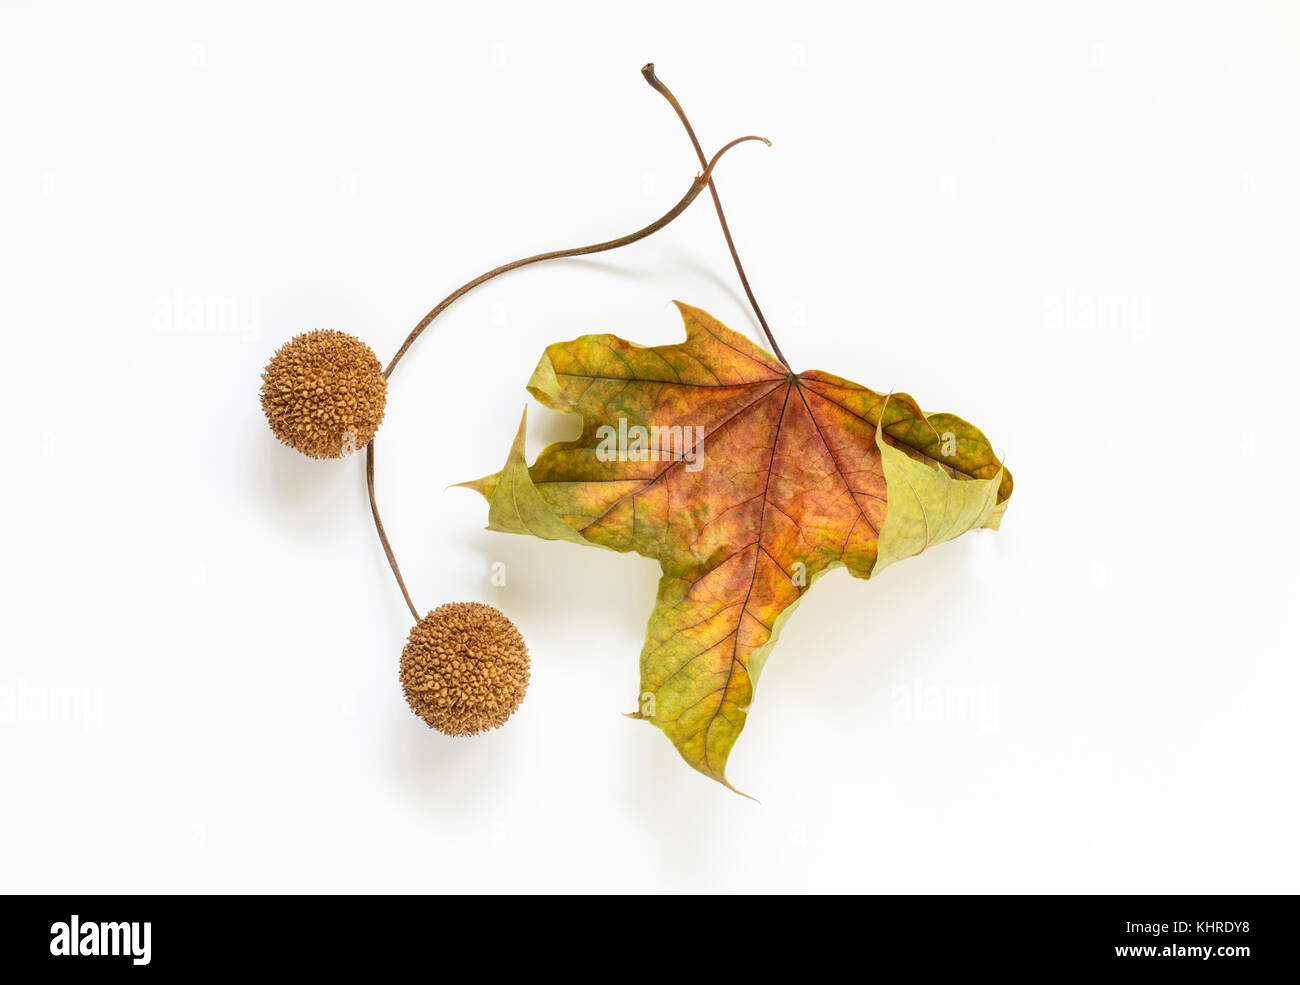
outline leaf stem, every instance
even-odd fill
[[[385,377],[390,378],[400,360],[434,319],[457,300],[476,287],[502,274],[537,262],[592,254],[619,248],[646,238],[670,223],[685,211],[705,187],[712,187],[712,172],[723,155],[734,146],[747,141],[759,140],[770,145],[766,138],[746,135],[727,143],[708,161],[701,155],[702,173],[695,178],[685,195],[665,214],[645,227],[625,236],[587,246],[538,254],[496,267],[459,287],[440,302],[415,326],[385,369]],[[375,494],[374,471],[374,438],[366,446],[366,483],[375,528],[391,568],[414,619],[418,623],[421,618],[408,590],[381,520]]]
[[[708,184],[723,234],[745,293],[761,327],[777,358],[790,370],[790,365],[776,341],[751,288],[729,228],[715,183],[710,177]],[[642,67],[642,73],[648,83],[666,99],[676,112],[681,121],[702,165],[706,160],[701,146],[681,104],[669,89],[655,74],[653,62]]]

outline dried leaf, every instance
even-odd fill
[[[489,500],[489,528],[636,552],[659,561],[663,573],[641,656],[641,696],[635,716],[657,724],[692,767],[730,787],[725,774],[729,753],[743,728],[759,675],[786,619],[817,577],[841,563],[856,577],[868,578],[892,563],[976,527],[997,527],[1013,485],[982,433],[948,413],[926,416],[906,394],[884,395],[818,370],[793,375],[772,355],[700,310],[678,303],[688,335],[684,343],[646,348],[606,334],[548,346],[527,389],[552,410],[581,414],[584,429],[577,440],[550,445],[529,468],[524,457],[526,413],[502,471],[467,484]]]

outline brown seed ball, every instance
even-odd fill
[[[512,622],[497,609],[484,603],[447,603],[427,614],[411,631],[401,657],[400,675],[405,697],[413,712],[434,728],[450,736],[467,736],[502,726],[522,702],[529,682],[529,655],[523,639]]]
[[[261,405],[274,434],[284,443],[313,458],[340,458],[367,445],[383,419],[387,384],[380,363],[371,349],[357,338],[339,331],[320,330],[298,335],[277,351],[262,374]]]

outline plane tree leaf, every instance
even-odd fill
[[[1012,490],[1012,480],[981,431],[952,414],[925,414],[907,394],[882,394],[822,371],[793,374],[777,358],[698,308],[677,303],[687,330],[682,343],[645,348],[612,335],[591,335],[547,347],[527,387],[549,409],[581,415],[583,430],[576,440],[551,444],[530,467],[524,456],[526,413],[501,472],[467,483],[489,502],[489,528],[637,553],[660,562],[662,573],[642,652],[636,716],[662,729],[689,765],[727,786],[727,759],[745,723],[761,671],[786,619],[818,576],[841,564],[856,578],[870,578],[888,565],[976,527],[997,527]]]

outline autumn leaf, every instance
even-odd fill
[[[701,310],[678,303],[688,335],[684,343],[646,348],[606,334],[549,345],[528,384],[529,393],[550,409],[582,415],[581,437],[548,446],[530,468],[524,457],[526,413],[502,471],[466,484],[489,501],[489,529],[635,552],[658,561],[663,571],[640,660],[641,694],[635,715],[660,727],[691,766],[727,786],[726,762],[746,719],[764,663],[795,606],[818,576],[841,564],[859,579],[973,528],[998,526],[1013,484],[981,431],[952,414],[925,415],[909,395],[881,394],[822,371],[792,374],[778,359]]]

